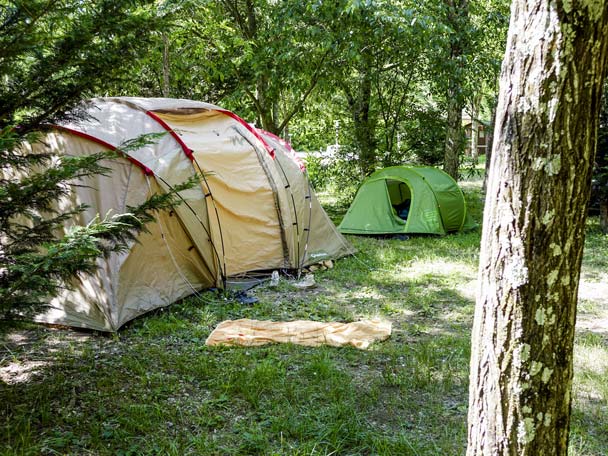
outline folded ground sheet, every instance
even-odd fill
[[[350,345],[362,349],[367,348],[372,342],[387,339],[391,334],[391,322],[376,320],[366,320],[349,323],[329,322],[303,321],[280,322],[240,319],[224,321],[212,332],[206,341],[206,345],[232,345],[255,346],[276,342],[281,343],[290,343],[309,346],[329,345],[334,346]]]

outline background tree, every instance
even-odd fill
[[[190,33],[190,40],[196,42],[198,51],[202,58],[199,75],[213,85],[220,85],[230,80],[232,90],[222,98],[222,104],[237,111],[244,117],[255,121],[261,127],[276,134],[281,134],[294,116],[299,113],[325,71],[333,48],[324,29],[323,7],[296,1],[273,2],[266,0],[225,0],[219,1],[193,0],[181,13],[187,12],[189,17],[183,21]]]
[[[402,162],[401,149],[410,138],[403,127],[408,113],[416,113],[418,99],[415,95],[422,90],[421,85],[425,67],[425,49],[432,26],[425,13],[410,2],[374,2],[345,8],[342,20],[336,25],[340,28],[335,30],[336,40],[344,44],[330,81],[336,81],[344,96],[346,109],[350,116],[355,146],[359,159],[359,164],[364,175],[370,174],[380,162],[385,166]]]
[[[471,70],[467,78],[471,87],[471,92],[479,97],[479,105],[470,97],[467,102],[472,119],[476,117],[473,113],[477,113],[477,122],[484,127],[485,136],[485,170],[483,188],[485,193],[491,158],[492,146],[498,96],[498,86],[501,63],[503,58],[509,21],[509,8],[510,2],[506,0],[493,0],[491,1],[470,3],[470,13],[471,21],[476,30],[472,34],[473,45],[476,51],[470,66]]]
[[[24,146],[39,140],[49,124],[70,116],[76,118],[79,114],[75,107],[83,98],[99,93],[110,84],[118,84],[128,77],[130,69],[125,63],[134,59],[145,50],[149,36],[145,30],[152,30],[158,22],[154,9],[147,8],[154,2],[115,1],[83,2],[77,0],[47,1],[30,0],[8,2],[0,12],[0,76],[3,82],[0,91],[0,312],[22,315],[37,310],[45,298],[56,293],[72,275],[95,269],[95,258],[124,248],[151,219],[154,212],[172,204],[173,194],[155,196],[140,207],[130,208],[130,213],[107,218],[105,213],[85,227],[74,227],[61,240],[55,237],[57,230],[70,218],[85,209],[80,207],[65,211],[57,210],[56,200],[69,192],[69,185],[89,176],[107,171],[102,161],[114,157],[103,153],[93,156],[77,158],[69,156],[69,151],[60,159],[46,155],[24,154]],[[141,138],[126,147],[135,149],[148,139]]]
[[[410,157],[416,147],[424,143],[409,125],[419,124],[420,118],[433,109],[433,104],[419,94],[425,91],[428,37],[433,34],[433,24],[422,7],[409,1],[391,2],[345,2],[336,2],[333,8],[334,12],[325,16],[333,16],[326,24],[336,49],[327,77],[321,81],[320,91],[326,99],[337,103],[340,124],[347,133],[342,151],[358,157],[359,174],[368,175],[380,164],[387,166],[403,162],[408,153]],[[416,133],[423,133],[422,138],[428,138],[427,131],[420,129]],[[335,97],[336,87],[340,95]]]
[[[206,17],[205,8],[206,2],[202,0],[156,3],[155,8],[156,22],[146,35],[145,51],[133,57],[130,62],[131,71],[120,80],[106,83],[107,90],[116,95],[132,96],[181,98],[197,100],[219,104],[238,89],[238,81],[231,72],[224,73],[219,70],[227,64],[221,60],[221,53],[227,50],[219,35],[226,32],[228,18],[224,17],[212,18]],[[238,59],[241,52],[237,52],[232,58]]]
[[[440,112],[444,125],[444,134],[441,140],[442,149],[441,153],[444,169],[450,174],[457,175],[465,148],[466,138],[463,126],[463,114],[465,109],[473,125],[483,125],[486,131],[491,130],[488,120],[491,116],[492,106],[495,101],[498,77],[503,54],[508,23],[508,0],[479,1],[475,0],[459,1],[448,0],[440,2],[424,1],[424,9],[433,22],[434,31],[428,38],[426,46],[427,70],[426,78],[430,92],[441,108]],[[471,141],[475,140],[476,129],[472,129]]]
[[[608,3],[589,1],[570,2],[539,0],[514,0],[506,53],[501,78],[496,134],[484,219],[480,265],[480,291],[474,321],[471,364],[468,455],[562,455],[567,454],[573,367],[573,345],[578,287],[585,232],[586,207],[589,195],[602,88],[608,57]]]
[[[443,170],[457,180],[459,176],[460,157],[464,149],[464,132],[462,124],[462,113],[465,106],[464,75],[466,68],[467,56],[470,50],[468,33],[470,29],[469,12],[469,0],[444,0],[444,5],[446,17],[446,24],[449,30],[449,50],[446,62],[448,73],[446,99],[447,111],[446,134],[444,146]]]
[[[448,122],[455,125],[460,143],[453,162],[458,168],[464,137],[462,122],[462,106],[471,98],[492,98],[500,60],[494,51],[504,49],[505,15],[498,14],[507,2],[500,0],[492,2],[459,3],[431,2],[346,2],[333,30],[335,43],[342,43],[326,85],[333,89],[337,83],[343,95],[344,111],[349,114],[344,124],[351,127],[351,140],[364,174],[369,174],[379,164],[386,166],[408,163],[438,164],[444,156]],[[455,108],[456,115],[446,114],[450,107]],[[499,22],[498,31],[487,30]]]

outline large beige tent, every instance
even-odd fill
[[[297,269],[322,260],[340,257],[352,253],[353,249],[338,232],[319,204],[301,167],[286,144],[272,135],[256,130],[233,113],[206,103],[179,99],[97,98],[85,104],[88,117],[60,125],[33,149],[58,154],[83,155],[120,147],[125,141],[150,133],[165,133],[154,143],[105,164],[113,171],[106,176],[96,176],[74,187],[69,201],[62,201],[63,205],[86,204],[89,208],[71,223],[86,224],[95,218],[125,212],[127,207],[141,203],[154,193],[166,191],[196,174],[201,176],[201,185],[180,193],[183,202],[170,211],[160,214],[127,252],[100,259],[98,273],[77,279],[71,290],[52,300],[50,309],[37,317],[39,321],[110,331],[116,330],[126,322],[152,309],[168,305],[203,288],[225,286],[228,278],[253,272],[280,269]]]

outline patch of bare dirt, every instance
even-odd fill
[[[590,331],[601,334],[608,337],[608,274],[605,279],[599,282],[593,281],[588,281],[582,278],[579,284],[579,309],[577,319],[577,328]],[[458,290],[464,297],[472,300],[476,300],[477,284],[477,280],[473,280],[462,285]]]
[[[581,281],[579,288],[579,311],[577,317],[577,330],[589,331],[600,335],[608,340],[608,283],[600,282],[591,282]]]
[[[69,347],[74,350],[78,350],[79,345],[89,341],[93,337],[91,333],[80,332],[69,329],[40,328],[36,329],[16,329],[5,334],[0,342],[0,381],[10,385],[29,381],[46,367],[52,364],[55,358],[56,354]]]

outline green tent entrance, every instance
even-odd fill
[[[362,183],[348,211],[339,227],[340,232],[348,234],[390,234],[413,233],[443,234],[475,227],[467,215],[465,197],[457,184],[449,175],[438,169],[430,167],[413,167],[395,166],[376,171]]]

